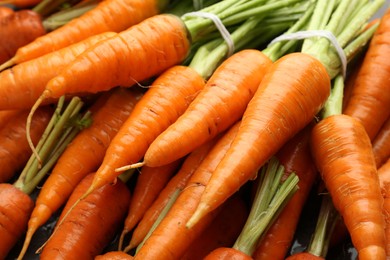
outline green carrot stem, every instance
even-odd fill
[[[333,81],[330,95],[327,100],[322,110],[322,114],[321,118],[325,118],[332,115],[341,114],[342,112],[342,105],[344,89],[344,79],[341,75],[337,75]]]

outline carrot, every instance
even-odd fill
[[[27,61],[78,42],[94,35],[109,31],[118,32],[122,31],[139,22],[158,13],[163,7],[163,1],[147,0],[134,0],[124,1],[110,0],[108,1],[103,1],[96,7],[78,18],[76,18],[65,25],[37,39],[33,42],[18,49],[14,57],[6,63],[0,66],[1,70],[12,65]]]
[[[335,207],[343,218],[347,228],[351,236],[352,242],[358,253],[360,259],[386,259],[385,248],[384,221],[382,211],[383,199],[381,194],[375,162],[369,137],[363,125],[358,120],[347,115],[335,114],[322,119],[313,129],[311,139],[312,149],[314,160],[328,191],[332,198]]]
[[[6,70],[0,72],[0,80],[2,83],[0,86],[0,109],[10,109],[31,108],[38,98],[43,92],[48,81],[70,62],[85,50],[98,42],[115,35],[113,32],[107,32],[89,38],[71,46],[18,65]],[[48,99],[46,103],[54,103],[57,99]],[[49,70],[44,69],[46,66],[50,66]],[[41,72],[45,70],[45,74]]]
[[[20,112],[20,110],[1,110],[0,113],[0,129],[5,125],[9,122],[8,121]]]
[[[82,130],[71,142],[56,163],[50,175],[45,182],[40,191],[36,200],[35,206],[29,219],[27,232],[23,246],[19,256],[22,257],[26,251],[33,235],[39,227],[43,225],[67,200],[70,195],[79,182],[88,174],[98,168],[103,159],[105,152],[111,141],[121,126],[128,117],[136,104],[142,95],[141,91],[118,88],[111,92],[108,97],[104,96],[100,99],[96,101],[98,106],[92,114],[92,122],[90,126]]]
[[[96,260],[130,260],[134,257],[122,251],[111,251],[101,255],[99,255],[94,258]]]
[[[144,214],[158,196],[161,191],[171,178],[176,172],[180,165],[181,161],[182,160],[178,160],[170,164],[159,167],[143,167],[137,179],[132,197],[129,208],[128,213],[125,220],[124,227],[120,237],[118,248],[121,250],[124,237],[127,233],[131,231],[142,218]]]
[[[386,57],[390,52],[389,42],[390,28],[390,9],[382,16],[380,24],[373,37],[366,53],[358,75],[349,101],[343,113],[356,118],[362,122],[371,140],[376,136],[380,128],[390,115],[390,88],[388,82],[390,75],[390,63]]]
[[[145,165],[152,167],[164,165],[184,156],[203,143],[213,138],[218,134],[225,130],[238,120],[243,114],[247,104],[252,97],[260,83],[265,73],[273,62],[260,51],[253,49],[247,49],[234,54],[223,62],[212,75],[203,89],[186,110],[180,117],[154,140],[145,153],[144,160]]]
[[[325,258],[318,256],[312,254],[307,252],[301,252],[290,256],[285,259],[287,260],[325,260]]]
[[[249,103],[243,116],[240,130],[225,157],[218,166],[206,187],[197,209],[187,224],[187,227],[191,227],[206,214],[216,208],[247,181],[256,177],[256,171],[292,137],[307,125],[321,108],[329,95],[330,89],[330,81],[326,69],[318,60],[304,53],[293,53],[286,55],[273,63],[261,82],[259,87],[254,96]]]
[[[5,5],[11,5],[16,7],[20,9],[25,9],[30,8],[36,5],[42,1],[43,0],[0,0],[0,6]]]
[[[377,167],[378,168],[380,168],[385,161],[390,157],[390,116],[385,123],[384,123],[376,136],[372,142],[373,151]]]
[[[245,223],[249,212],[247,204],[242,195],[234,196],[228,200],[214,220],[210,223],[208,228],[190,245],[186,252],[181,258],[183,260],[194,260],[203,259],[209,253],[215,249],[221,247],[228,247],[232,246],[240,231]]]
[[[11,184],[1,183],[0,186],[0,232],[1,243],[0,244],[0,258],[5,259],[9,252],[16,243],[25,230],[24,229],[27,224],[28,218],[33,208],[34,204],[33,200],[26,194]]]
[[[12,8],[5,6],[0,6],[0,19],[4,19],[2,18],[5,17],[15,12],[14,11]]]
[[[205,260],[221,260],[225,259],[238,260],[249,260],[253,259],[252,257],[244,253],[239,250],[233,248],[225,247],[221,247],[219,248],[218,248],[209,253],[204,259]]]
[[[185,187],[180,193],[176,200],[166,215],[140,248],[135,255],[135,259],[178,259],[183,255],[190,245],[207,227],[219,212],[221,208],[212,212],[206,216],[196,225],[190,228],[185,227],[187,220],[191,215],[194,210],[203,191],[205,186],[210,178],[213,171],[217,165],[221,160],[234,137],[238,129],[239,121],[219,139],[193,174]]]
[[[77,205],[52,235],[44,247],[40,255],[40,259],[92,259],[103,251],[104,247],[110,242],[125,216],[130,199],[130,192],[124,183],[119,180],[113,185],[107,185],[95,191],[86,199]],[[73,204],[85,191],[90,185],[93,179],[93,174],[89,174],[80,182],[72,193],[59,218],[60,220]]]
[[[276,156],[285,169],[285,174],[284,179],[293,172],[299,177],[299,188],[288,203],[262,239],[252,256],[255,260],[266,259],[284,259],[287,252],[291,245],[303,207],[307,199],[311,189],[317,176],[317,171],[311,156],[309,142],[310,132],[314,124],[310,124],[285,144],[278,152]]]
[[[149,207],[140,221],[133,231],[131,239],[128,245],[124,251],[127,252],[131,249],[139,245],[144,239],[154,223],[169,201],[170,199],[177,190],[182,190],[186,185],[188,181],[215,143],[217,139],[213,139],[199,147],[192,152],[187,156],[178,172],[171,179],[160,193],[151,206]]]
[[[22,10],[16,11],[0,19],[0,33],[1,37],[0,46],[0,63],[4,62],[11,58],[16,52],[18,48],[23,46],[31,42],[36,38],[45,34],[46,32],[42,24],[42,20],[40,15],[30,10],[26,9],[27,10]]]
[[[2,165],[2,169],[0,173],[0,181],[1,183],[9,181],[14,176],[22,169],[28,160],[31,154],[31,151],[26,136],[26,121],[29,111],[24,110],[14,114],[13,118],[9,119],[8,123],[0,129],[0,164]],[[52,113],[52,109],[48,107],[43,107],[38,110],[33,119],[32,132],[32,139],[34,144],[37,144],[49,121]]]
[[[386,246],[386,256],[389,257],[390,255],[390,202],[389,198],[390,198],[389,194],[390,176],[390,159],[389,159],[379,168],[378,169],[378,173],[382,194],[382,195],[384,199],[383,209],[383,213],[385,220],[385,226]]]

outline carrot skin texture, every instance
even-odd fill
[[[186,185],[188,181],[216,142],[216,138],[199,147],[189,154],[185,159],[181,167],[178,171],[167,184],[153,203],[144,214],[143,217],[135,228],[132,235],[131,240],[129,244],[129,248],[133,248],[139,245],[145,237],[150,229],[157,218],[177,189],[182,190]]]
[[[25,230],[29,216],[33,208],[34,204],[33,200],[29,196],[18,189],[14,186],[10,184],[4,183],[0,183],[0,237],[1,241],[0,246],[0,258],[5,259],[7,255],[12,248],[14,246]]]
[[[182,20],[175,16],[167,14],[162,14],[151,17],[128,29],[117,34],[117,36],[110,38],[95,45],[80,55],[70,64],[63,69],[61,73],[49,81],[46,87],[49,92],[49,97],[59,97],[65,94],[81,92],[96,93],[100,91],[108,90],[116,86],[131,86],[138,82],[159,74],[171,67],[183,61],[189,52],[190,44],[185,26]],[[147,38],[147,44],[144,43]]]
[[[0,129],[5,125],[7,124],[10,119],[11,119],[21,111],[19,110],[1,110],[0,113]]]
[[[244,253],[239,250],[233,248],[221,247],[214,250],[203,259],[206,260],[249,260],[253,259],[252,257]]]
[[[156,139],[151,145],[146,153],[144,158],[145,164],[154,167],[163,165],[182,157],[190,152],[198,146],[222,132],[232,125],[241,118],[249,101],[253,96],[267,70],[272,63],[270,59],[260,51],[252,49],[247,49],[236,53],[225,60],[216,70],[207,82],[204,88],[190,105],[183,115],[180,116],[177,121],[170,126],[160,135]]]
[[[6,16],[0,20],[0,64],[6,61],[12,57],[16,52],[18,48],[24,46],[32,41],[36,38],[45,34],[46,32],[43,26],[41,16],[37,13],[31,10],[26,9],[24,10],[20,10]]]
[[[258,89],[248,105],[243,117],[239,132],[226,155],[214,172],[210,181],[206,187],[194,218],[200,219],[203,214],[213,210],[249,180],[256,178],[257,170],[263,165],[291,138],[308,124],[321,109],[330,93],[330,79],[323,65],[316,59],[304,53],[293,53],[284,56],[272,65],[260,84]]]
[[[390,8],[382,17],[379,26],[372,38],[354,85],[351,96],[347,105],[343,113],[356,118],[362,122],[371,140],[374,139],[382,125],[390,115],[390,61],[388,58],[390,54]]]
[[[0,19],[2,19],[7,16],[15,12],[14,11],[12,8],[5,6],[0,6]]]
[[[191,244],[207,227],[221,210],[221,207],[211,212],[195,225],[190,228],[186,228],[186,223],[194,211],[205,186],[210,178],[215,168],[225,154],[227,149],[230,145],[238,129],[239,123],[236,123],[219,139],[191,177],[185,187],[181,192],[167,214],[145,242],[135,256],[135,259],[160,259],[164,260],[171,259],[179,259],[185,252]]]
[[[109,146],[103,161],[96,173],[93,185],[95,187],[99,187],[113,181],[121,172],[115,172],[115,168],[135,163],[141,160],[150,144],[155,138],[179,117],[197,94],[204,86],[204,79],[194,70],[185,66],[174,66],[163,73],[155,80],[143,97],[137,104],[133,111],[121,127]]]
[[[386,161],[390,156],[390,117],[389,117],[380,130],[372,142],[373,151],[377,167],[378,168],[380,168]]]
[[[356,119],[347,115],[334,115],[321,120],[313,129],[311,137],[311,142],[313,157],[326,187],[330,194],[335,207],[343,218],[352,240],[353,245],[356,249],[361,260],[368,259],[385,259],[385,249],[384,218],[382,212],[383,199],[381,194],[375,161],[373,156],[371,143],[363,125]]]
[[[140,22],[145,19],[158,13],[157,4],[155,0],[129,0],[123,1],[109,0],[100,2],[97,7],[87,12],[79,18],[74,19],[65,25],[43,36],[38,38],[32,43],[18,49],[15,56],[15,63],[21,63],[27,61],[57,50],[83,40],[91,36],[110,31],[115,32],[120,32]]]
[[[134,257],[122,251],[111,251],[101,255],[99,255],[94,258],[94,260],[132,260]]]
[[[89,38],[78,43],[70,46],[64,49],[59,50],[29,61],[17,65],[9,69],[0,72],[0,82],[2,83],[0,86],[0,109],[26,109],[31,108],[38,98],[41,95],[50,79],[59,73],[62,68],[63,68],[72,61],[85,50],[98,42],[113,36],[117,34],[113,32],[107,32]],[[53,103],[58,99],[46,99],[45,103]],[[45,74],[41,72],[45,70]]]
[[[389,257],[390,255],[390,159],[388,159],[378,170],[378,174],[383,198],[384,198],[383,210],[383,214],[385,219],[385,225],[386,247],[386,256]]]
[[[322,257],[320,257],[307,252],[301,252],[287,257],[286,260],[326,260]]]
[[[315,181],[318,176],[316,167],[311,156],[309,140],[310,140],[310,134],[313,124],[310,124],[296,135],[279,150],[276,156],[285,169],[285,178],[293,172],[299,177],[298,190],[293,196],[268,231],[252,256],[255,260],[268,259],[274,259],[272,260],[284,259],[291,245],[301,213],[311,189]]]
[[[29,112],[24,110],[23,110],[8,122],[0,131],[0,163],[2,168],[0,174],[0,182],[8,182],[18,171],[22,170],[32,153],[26,137],[26,120]],[[32,120],[31,137],[34,144],[37,144],[47,125],[52,115],[53,110],[48,107],[42,107],[37,112]]]
[[[104,247],[110,242],[125,216],[131,195],[126,185],[119,180],[113,185],[107,185],[95,191],[89,196],[79,203],[66,218],[54,234],[48,241],[40,255],[40,259],[92,259],[103,251]],[[93,174],[89,174],[83,179],[75,189],[64,208],[59,219],[62,219],[67,211],[82,194],[87,190],[93,179]]]
[[[126,119],[127,119],[135,105],[142,96],[142,92],[135,90],[131,90],[119,88],[114,91],[94,114],[92,114],[92,125],[82,130],[72,141],[57,162],[41,189],[36,200],[35,206],[28,223],[28,235],[32,234],[52,216],[67,200],[80,181],[86,176],[97,169],[102,161],[106,150],[112,139]]]

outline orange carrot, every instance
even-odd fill
[[[174,162],[160,167],[150,167],[144,166],[141,171],[137,179],[134,190],[127,216],[125,220],[124,227],[120,237],[118,249],[122,249],[122,245],[124,237],[127,233],[131,231],[142,218],[144,214],[154,201],[165,186],[176,172],[180,165],[181,159]]]
[[[287,260],[325,260],[325,258],[318,256],[312,254],[307,252],[301,252],[290,256],[285,259]]]
[[[122,251],[111,251],[101,255],[99,255],[94,258],[94,260],[130,260],[134,257]]]
[[[215,210],[206,216],[199,222],[191,228],[187,228],[185,224],[195,209],[201,195],[214,170],[226,152],[238,130],[239,121],[222,136],[213,147],[194,173],[189,180],[166,215],[140,248],[135,255],[135,259],[178,259],[183,255],[190,245],[207,227],[215,217],[221,208]]]
[[[135,105],[142,96],[141,91],[120,88],[113,90],[109,97],[103,96],[104,101],[96,100],[101,103],[92,116],[92,123],[89,127],[82,130],[69,145],[58,160],[52,171],[40,191],[36,200],[35,206],[30,218],[24,244],[21,253],[23,255],[30,243],[32,237],[36,230],[41,226],[65,203],[72,192],[79,182],[88,174],[98,168],[103,159],[106,150],[110,142],[126,119],[127,119]]]
[[[390,159],[389,159],[379,168],[378,169],[378,174],[383,198],[384,198],[383,210],[383,214],[385,219],[385,226],[386,246],[386,256],[389,257],[390,255],[390,188],[389,190],[390,184]]]
[[[5,67],[27,61],[78,42],[94,35],[109,31],[118,32],[124,30],[141,21],[158,13],[164,7],[159,5],[164,1],[148,0],[131,0],[125,1],[110,0],[103,1],[96,7],[78,18],[74,19],[65,25],[43,36],[38,38],[30,44],[24,46],[17,51],[15,55]]]
[[[370,140],[364,126],[356,119],[350,116],[338,114],[340,115],[332,115],[323,119],[313,128],[311,139],[313,156],[314,160],[328,191],[331,196],[335,207],[342,217],[350,234],[352,242],[356,249],[361,260],[368,259],[386,259],[385,249],[384,218],[382,212],[383,199],[381,195],[378,177]]]
[[[284,259],[287,252],[291,245],[301,213],[311,189],[317,176],[317,171],[311,157],[309,142],[310,132],[314,124],[310,124],[283,146],[278,152],[276,156],[285,169],[285,174],[284,179],[293,172],[299,177],[298,190],[291,199],[262,239],[252,256],[255,260],[266,259]]]
[[[385,161],[390,157],[390,117],[389,117],[386,122],[385,122],[372,142],[373,150],[374,155],[377,167],[378,168],[380,168]]]
[[[144,164],[152,167],[164,165],[184,156],[203,143],[213,138],[218,134],[225,130],[235,122],[240,119],[249,101],[253,96],[267,70],[272,63],[271,60],[260,51],[252,49],[247,49],[234,54],[223,62],[212,75],[203,89],[190,105],[183,115],[154,140],[145,154],[144,159]]]
[[[318,60],[307,54],[301,53],[293,53],[286,55],[273,63],[261,82],[259,87],[244,113],[240,130],[225,157],[218,166],[206,187],[197,209],[187,224],[187,227],[191,227],[206,214],[219,206],[231,195],[250,179],[256,178],[257,170],[262,166],[292,137],[308,124],[323,106],[330,92],[330,79],[324,66]]]
[[[31,108],[38,98],[43,92],[48,81],[58,73],[64,67],[85,50],[98,42],[113,36],[117,34],[111,32],[107,32],[92,37],[63,49],[15,66],[9,69],[0,72],[0,80],[2,84],[0,86],[0,109],[8,109]],[[52,99],[50,100],[45,100],[50,104],[58,99]],[[47,65],[51,69],[44,69]]]
[[[132,234],[131,240],[128,245],[125,249],[126,252],[135,247],[139,245],[144,239],[154,223],[169,201],[170,199],[177,190],[182,190],[186,185],[188,181],[192,175],[206,156],[217,140],[215,138],[199,147],[187,156],[178,172],[171,179],[160,193],[153,203],[148,209],[134,230]]]
[[[31,150],[27,141],[26,134],[26,120],[29,112],[26,110],[20,111],[12,117],[4,127],[0,129],[0,163],[2,167],[0,174],[0,182],[7,182],[19,171],[24,167],[31,154]],[[52,115],[53,110],[49,107],[41,107],[34,116],[31,135],[34,145],[37,143],[45,129]]]
[[[2,18],[5,17],[15,12],[14,11],[12,8],[5,6],[0,6],[0,19],[4,19]]]
[[[93,192],[90,196],[76,206],[52,235],[44,247],[40,255],[40,259],[92,259],[103,251],[104,247],[111,241],[125,216],[130,199],[130,192],[126,186],[122,181],[118,180],[115,184],[106,186]],[[74,203],[89,187],[93,179],[93,174],[88,174],[76,187],[65,206],[59,219],[62,219],[67,211]]]
[[[46,32],[43,26],[41,16],[35,12],[31,10],[26,9],[14,12],[0,19],[0,63],[4,62],[11,58],[16,52],[18,48],[23,46],[31,42],[36,38],[45,34]]]
[[[358,119],[362,122],[371,140],[376,136],[380,128],[390,115],[390,85],[387,83],[390,76],[390,60],[387,58],[390,53],[389,39],[390,31],[390,8],[382,17],[378,28],[373,36],[360,69],[349,101],[343,113]]]
[[[12,248],[23,233],[27,224],[28,218],[33,208],[34,204],[33,200],[26,194],[11,184],[1,183],[0,186],[0,236],[1,240],[0,247],[0,258],[5,259],[7,255]]]
[[[21,9],[25,9],[30,8],[40,3],[43,0],[0,0],[0,5],[12,5],[16,7]]]
[[[0,129],[5,125],[9,122],[8,121],[20,112],[20,110],[1,110],[0,113]]]
[[[253,259],[252,257],[246,254],[239,250],[233,248],[225,247],[221,247],[214,250],[207,255],[204,259],[205,260],[249,260]]]

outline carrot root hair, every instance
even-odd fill
[[[120,172],[127,171],[127,170],[139,168],[145,165],[145,162],[140,162],[136,163],[120,167],[116,168],[115,171],[116,172]]]
[[[7,68],[8,68],[14,65],[15,64],[15,60],[16,59],[12,58],[2,64],[0,66],[0,72]]]

